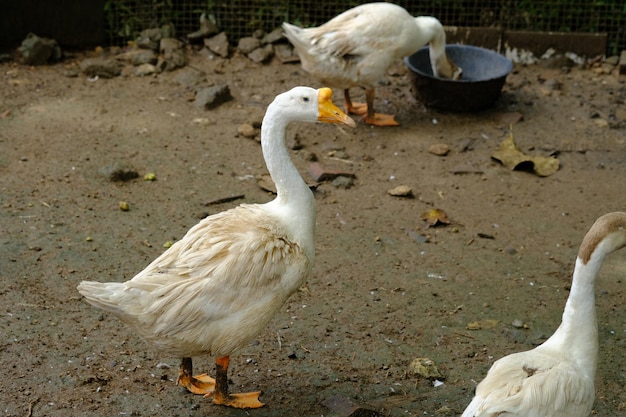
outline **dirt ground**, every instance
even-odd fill
[[[86,304],[75,289],[80,280],[123,281],[131,278],[203,217],[245,202],[266,202],[274,197],[259,187],[255,178],[266,172],[258,141],[237,134],[242,123],[259,123],[272,97],[297,85],[321,86],[296,64],[257,65],[243,57],[212,60],[195,53],[190,64],[207,74],[207,84],[226,81],[235,99],[209,111],[193,106],[193,89],[175,81],[182,70],[143,78],[130,76],[92,81],[74,71],[80,54],[55,65],[38,67],[1,63],[0,124],[0,362],[4,376],[0,381],[0,415],[5,416],[333,416],[323,402],[338,394],[388,416],[460,415],[494,359],[536,346],[557,328],[567,296],[578,245],[594,219],[609,211],[626,210],[626,85],[614,75],[594,68],[548,69],[541,65],[515,67],[495,108],[477,114],[449,114],[428,109],[413,97],[407,72],[399,62],[378,92],[378,110],[398,114],[399,128],[371,128],[358,121],[355,130],[331,125],[295,125],[289,130],[294,159],[305,179],[313,154],[324,166],[356,175],[352,187],[325,182],[317,186],[317,260],[306,287],[294,295],[256,341],[231,359],[231,376],[233,390],[262,390],[265,408],[249,411],[221,408],[174,385],[179,358],[159,356],[117,319]],[[626,254],[618,251],[607,259],[596,286],[600,344],[594,416],[613,417],[626,410]],[[548,178],[506,168],[491,158],[518,112],[524,117],[513,126],[519,149],[531,155],[557,155],[561,168]],[[432,359],[441,373],[440,384],[409,372],[410,362],[419,357]],[[451,225],[426,228],[420,214],[434,207],[447,212]],[[116,167],[131,167],[141,176],[130,182],[113,182],[106,176]],[[411,187],[415,198],[392,197],[386,191],[401,184]],[[214,357],[194,358],[195,370],[212,372]],[[451,150],[444,158],[428,152],[433,144],[447,144]],[[209,202],[240,194],[244,198],[219,204]],[[145,173],[156,173],[156,181],[144,181]],[[126,201],[131,209],[122,212],[118,202]],[[335,92],[335,103],[343,105],[341,92]]]

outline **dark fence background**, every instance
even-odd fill
[[[221,30],[225,31],[231,41],[236,42],[240,37],[249,36],[258,28],[268,32],[278,27],[284,21],[306,26],[316,26],[351,7],[368,2],[362,1],[319,0],[314,2],[302,0],[272,0],[268,1],[248,0],[221,1],[217,0],[188,0],[184,1],[164,0],[107,0],[105,12],[107,22],[106,31],[110,44],[118,44],[133,38],[138,30],[173,22],[178,34],[185,34],[197,30],[199,17],[203,11],[212,18]],[[499,28],[505,30],[516,30],[565,32],[608,33],[607,55],[617,54],[626,47],[626,1],[594,0],[546,0],[542,1],[484,0],[465,1],[459,0],[420,0],[416,1],[395,1],[414,15],[434,15],[447,26]]]

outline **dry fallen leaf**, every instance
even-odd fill
[[[554,174],[559,168],[559,160],[553,157],[533,156],[525,155],[516,145],[513,138],[512,130],[511,129],[506,139],[502,142],[497,150],[492,154],[492,158],[499,161],[506,167],[512,170],[521,169],[528,169],[529,165],[536,174],[540,176],[548,176]]]
[[[447,215],[443,210],[439,209],[431,209],[421,214],[420,218],[427,222],[427,227],[434,226],[441,224],[447,225],[451,223]]]

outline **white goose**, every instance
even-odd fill
[[[296,169],[284,144],[285,131],[290,122],[312,122],[343,123],[354,128],[354,122],[331,102],[332,91],[328,88],[295,87],[288,92],[278,95],[268,108],[262,124],[262,151],[269,172],[277,188],[277,198],[267,204],[246,204],[208,217],[189,230],[187,234],[132,279],[124,283],[81,282],[77,288],[90,304],[116,315],[160,352],[181,357],[182,361],[177,383],[195,393],[213,395],[213,403],[240,408],[256,408],[264,405],[258,399],[260,392],[233,394],[228,393],[228,371],[229,356],[248,343],[263,329],[291,294],[303,284],[314,262],[314,232],[316,217],[314,196]],[[216,379],[211,378],[204,374],[193,377],[191,356],[211,354],[216,356]]]
[[[375,85],[382,79],[387,69],[396,61],[415,52],[426,44],[430,44],[430,57],[434,75],[445,78],[458,79],[462,71],[447,56],[445,52],[446,36],[442,25],[436,18],[427,16],[413,17],[403,8],[397,5],[388,3],[371,3],[358,6],[346,11],[318,27],[303,29],[285,22],[283,28],[286,36],[298,52],[304,69],[331,87],[344,90],[345,104],[348,113],[365,114],[365,123],[382,126],[398,124],[393,115],[375,114],[374,107]],[[366,91],[366,104],[352,103],[348,90],[353,87],[364,87]]]
[[[571,288],[560,326],[548,340],[533,350],[511,354],[496,361],[488,372],[484,380],[478,384],[474,397],[462,415],[468,417],[589,417],[595,396],[594,381],[597,366],[598,346],[598,335],[594,292],[595,280],[606,255],[626,246],[626,213],[616,212],[601,216],[586,234],[581,244],[576,261]]]

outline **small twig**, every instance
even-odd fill
[[[35,404],[39,401],[39,398],[37,398],[29,403],[28,412],[26,416],[27,417],[32,417],[33,408]]]

